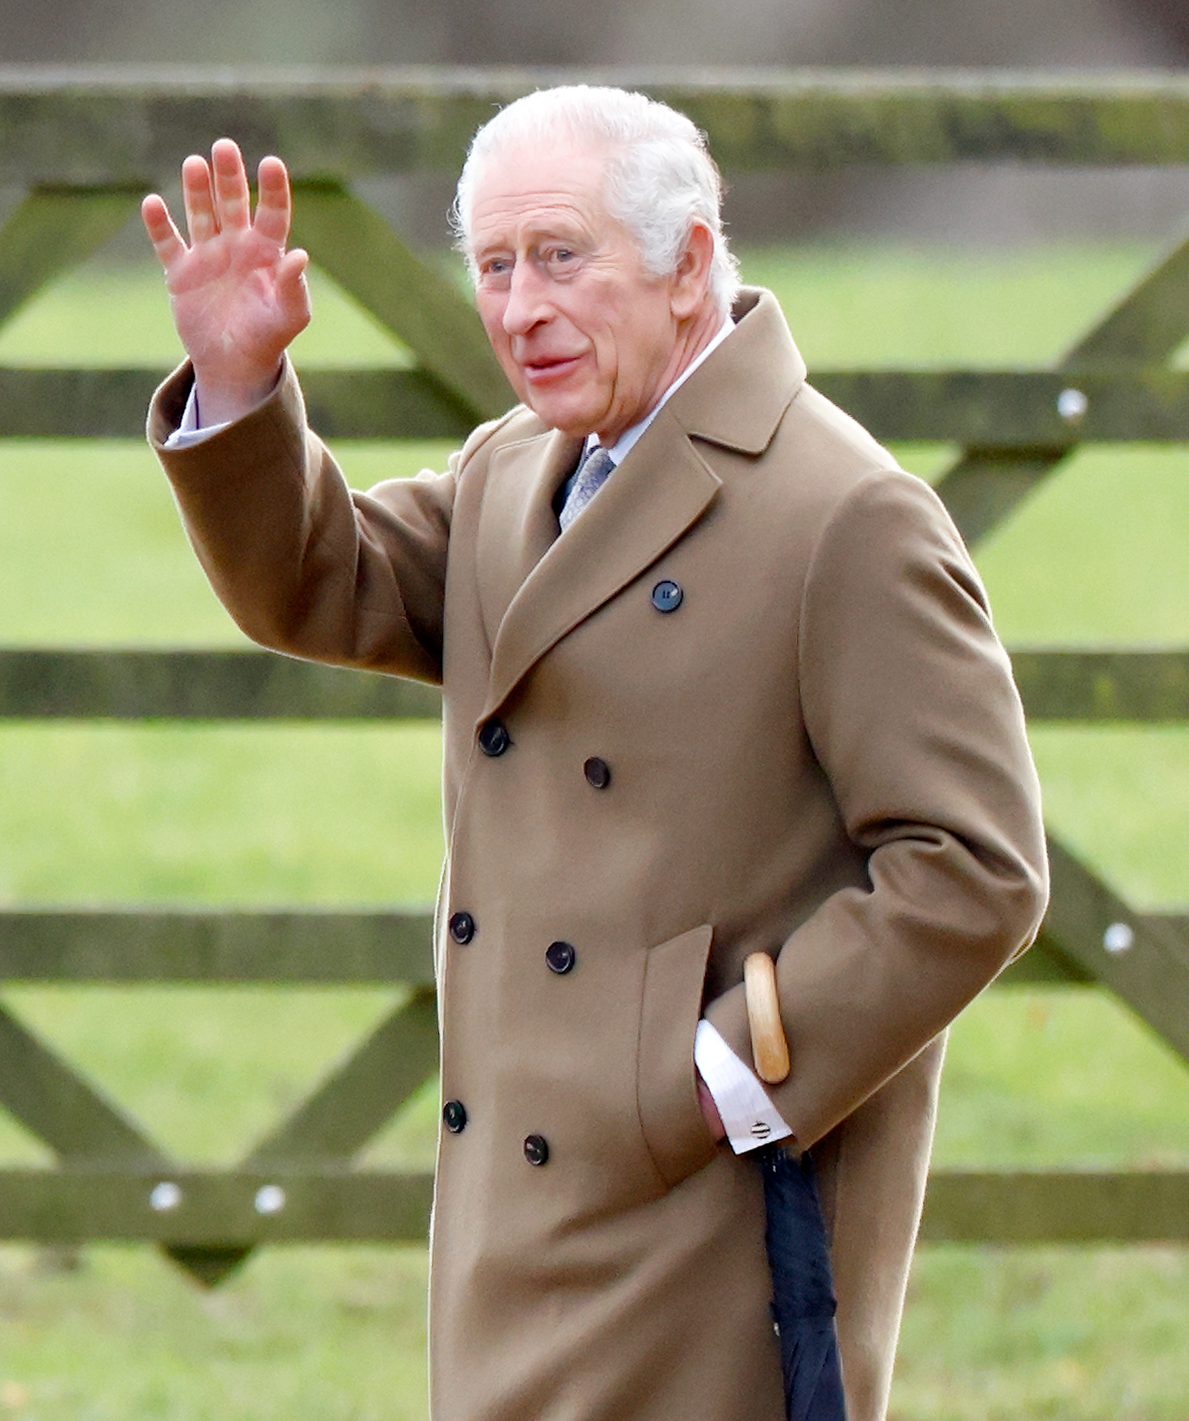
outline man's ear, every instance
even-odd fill
[[[708,297],[714,245],[712,233],[705,223],[695,219],[692,223],[685,247],[679,259],[672,278],[670,302],[674,316],[679,320],[687,319],[696,314]]]

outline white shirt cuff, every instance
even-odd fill
[[[733,1151],[741,1153],[792,1135],[792,1131],[776,1109],[755,1075],[730,1048],[720,1033],[706,1019],[698,1022],[694,1049],[695,1065],[715,1101]]]
[[[206,427],[200,427],[196,392],[196,388],[192,387],[178,428],[168,436],[163,447],[170,450],[188,448],[201,442],[210,436],[227,427],[228,421]]]

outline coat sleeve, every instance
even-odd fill
[[[831,790],[846,835],[865,861],[867,881],[831,892],[778,950],[778,992],[792,1059],[790,1077],[770,1094],[802,1145],[811,1145],[914,1057],[1035,936],[1046,903],[1047,873],[1039,789],[1008,659],[994,632],[983,589],[957,532],[933,491],[910,475],[895,470],[862,478],[834,512],[818,540],[804,592],[800,633],[800,682],[805,728]],[[751,1059],[742,987],[734,987],[709,1006],[707,1014],[744,1061]]]
[[[188,449],[166,449],[165,440],[177,425],[193,379],[189,366],[182,366],[158,391],[149,410],[148,436],[170,479],[188,536],[215,591],[243,632],[264,646],[303,658],[386,671],[436,683],[441,680],[443,599],[457,459],[446,474],[390,481],[364,495],[350,490],[325,446],[307,427],[303,399],[288,361],[273,396],[249,415]]]

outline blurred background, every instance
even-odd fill
[[[1141,69],[1156,75],[1189,64],[1189,7],[1184,0],[733,0],[438,0],[193,0],[183,5],[160,0],[0,0],[0,62],[267,65],[853,66],[937,66],[966,68]],[[1132,171],[1109,175],[982,165],[977,172],[850,170],[842,174],[750,175],[733,184],[727,211],[734,233],[745,241],[873,232],[986,243],[1077,235],[1124,237],[1172,231],[1189,205],[1189,171]],[[378,198],[403,229],[423,243],[445,242],[449,183],[424,179]]]
[[[1175,66],[1189,58],[1189,12],[1181,0],[949,0],[752,0],[605,0],[594,6],[583,0],[338,0],[332,5],[290,0],[191,0],[185,5],[146,0],[6,0],[0,7],[4,62],[211,62],[373,64],[637,64],[1047,66]]]
[[[0,66],[219,66],[483,66],[928,67],[1130,73],[1156,85],[1189,66],[1188,0],[488,0],[0,0]],[[65,723],[0,723],[0,904],[388,907],[432,902],[441,854],[437,725]],[[745,276],[777,291],[811,368],[1042,368],[1099,318],[1189,225],[1189,166],[1100,170],[1002,163],[740,175],[726,210]],[[215,1293],[199,1292],[147,1247],[46,1250],[0,1244],[0,1421],[425,1421],[424,1248],[267,1248]],[[1189,1358],[1184,1346],[1189,1250],[1179,1246],[1017,1248],[953,1245],[921,1249],[914,1275],[893,1409],[894,1421],[1185,1421]],[[1,1004],[130,1110],[169,1154],[198,1163],[232,1164],[394,1005],[384,989],[4,987]],[[948,1169],[1189,1169],[1185,1062],[1104,991],[1019,990],[990,992],[960,1019],[952,1039],[935,1161]],[[142,440],[0,439],[0,647],[243,646],[191,557],[160,473]],[[1189,496],[1184,446],[1084,447],[975,550],[1005,641],[1012,646],[1189,646]],[[1031,728],[1052,828],[1140,910],[1189,899],[1184,849],[1189,808],[1189,726],[1036,725]],[[0,366],[170,366],[179,355],[157,269],[135,219],[105,250],[49,285],[0,328]],[[410,354],[318,269],[313,272],[316,320],[294,349],[301,368],[404,365]],[[362,193],[446,270],[448,175],[370,181]],[[367,1148],[363,1166],[422,1170],[432,1165],[437,1107],[432,1085]],[[336,448],[353,486],[445,463],[450,445],[340,441]],[[0,1109],[0,1169],[50,1166],[51,1152]],[[905,466],[932,479],[959,451],[923,444],[896,448]],[[22,194],[0,189],[0,219]]]

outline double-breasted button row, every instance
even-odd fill
[[[483,753],[490,757],[498,757],[508,749],[511,743],[510,734],[505,724],[499,718],[493,718],[483,723],[478,732],[478,743]]]
[[[611,769],[607,762],[600,757],[590,757],[585,762],[583,767],[585,779],[593,787],[600,790],[607,788],[611,781]]]
[[[560,940],[551,943],[545,953],[545,960],[551,971],[558,975],[564,975],[572,970],[576,962],[576,951],[571,943]]]
[[[449,918],[448,930],[453,941],[460,945],[466,945],[474,938],[477,928],[474,918],[470,913],[463,911],[457,911]]]
[[[524,1141],[523,1147],[524,1155],[531,1166],[542,1166],[548,1161],[550,1152],[547,1140],[539,1134],[530,1134]]]
[[[467,1112],[462,1102],[456,1099],[447,1100],[443,1107],[442,1116],[446,1129],[451,1133],[457,1135],[465,1129],[467,1122]],[[548,1161],[550,1153],[548,1142],[542,1135],[533,1133],[526,1137],[523,1143],[523,1152],[527,1161],[534,1166],[542,1166]]]
[[[670,613],[676,611],[683,601],[684,595],[682,587],[676,582],[670,579],[664,579],[655,584],[652,590],[651,597],[652,605],[659,611],[663,613]]]
[[[497,718],[492,718],[481,725],[476,736],[480,749],[488,757],[495,758],[504,754],[512,744],[511,736],[504,722]],[[607,762],[599,756],[587,758],[583,767],[585,777],[591,786],[598,789],[605,789],[611,781],[611,769]],[[680,601],[680,589],[677,587],[677,597]],[[675,589],[677,584],[671,584]]]

